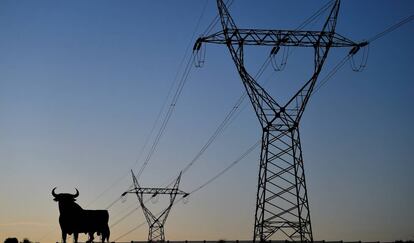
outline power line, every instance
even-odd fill
[[[317,84],[312,92],[312,96],[314,94],[328,82],[344,65],[351,57],[351,55],[347,55],[337,64],[334,67],[321,81],[318,85]]]
[[[136,203],[134,201],[134,203],[129,205],[126,207],[122,208],[122,210],[118,211],[116,215],[111,217],[111,221],[113,222],[117,222],[118,220],[126,215],[125,213],[128,212],[128,214],[132,213],[133,212],[132,209],[137,207]],[[113,227],[115,223],[111,223],[110,227]],[[127,201],[127,200],[125,197],[122,202]],[[119,217],[117,216],[122,215]]]
[[[205,31],[202,34],[202,36],[205,36],[209,34],[212,30],[219,22],[219,14],[216,14],[212,21],[211,22],[207,27]],[[228,0],[226,3],[228,5],[229,9],[233,3],[233,0]]]
[[[156,150],[161,138],[165,131],[168,123],[174,111],[179,98],[190,73],[194,56],[195,55],[191,55],[186,65],[175,93],[170,104],[169,108],[158,132],[143,164],[141,167],[137,176],[139,178],[142,174]],[[156,120],[153,125],[150,133],[147,137],[139,157],[141,156],[142,152],[148,143],[149,139],[154,131],[156,126],[167,103],[168,98],[171,94],[172,89],[174,85],[178,80],[178,76],[179,72],[177,72],[168,94],[164,102],[160,111],[157,116]],[[206,0],[203,6],[202,12],[198,20],[190,41],[186,48],[185,53],[181,61],[179,70],[180,70],[189,51],[196,32],[199,27],[200,23],[205,11],[208,1]],[[127,172],[124,176],[114,183],[98,196],[98,198],[108,191],[114,185],[118,183],[127,175]],[[111,203],[107,208],[108,209],[121,199],[121,196]],[[134,166],[138,163],[138,158]],[[93,202],[97,200],[96,198]]]
[[[172,101],[158,133],[157,134],[152,146],[146,158],[137,175],[138,180],[139,179],[149,162],[156,150],[160,140],[164,133],[167,125],[175,109],[175,107],[187,80],[192,67],[192,63],[194,60],[194,55],[191,55],[189,59],[182,75],[176,91],[172,99]],[[186,55],[189,53],[192,41],[195,37],[196,32],[200,24],[206,8],[208,1],[206,0],[203,6],[202,14],[200,16],[197,22],[195,30],[194,30],[190,41],[185,51]],[[178,76],[178,72],[176,78],[176,80]]]
[[[170,118],[174,110],[179,97],[186,82],[190,71],[192,66],[191,64],[195,58],[192,54],[188,61],[182,76],[176,92],[173,98],[166,116],[165,117],[160,129],[150,150],[144,162],[137,175],[138,180],[145,169],[150,159],[154,153],[158,144],[160,139],[162,136]],[[203,17],[207,6],[208,0],[206,0],[203,6],[202,12],[198,20],[190,41],[187,46],[185,52],[186,53],[184,57],[189,53],[192,42],[194,40],[196,32],[200,25],[202,17]],[[178,71],[175,78],[176,80],[178,77]],[[184,59],[181,62],[180,67],[182,66]],[[163,108],[166,105],[164,104]]]
[[[233,120],[232,119],[232,118],[236,113],[240,106],[246,98],[247,94],[246,92],[242,92],[244,93],[240,96],[232,107],[232,108],[227,114],[224,119],[216,129],[215,131],[210,137],[200,150],[190,162],[181,170],[183,174],[195,163],[208,148],[216,139],[219,135],[223,133],[224,131]],[[255,74],[256,79],[259,79],[262,75],[266,69],[268,67],[270,58],[268,57],[259,69],[256,75]]]
[[[414,20],[414,14],[403,19],[397,23],[387,28],[374,36],[366,42],[371,43],[394,31],[399,28],[405,24],[410,22],[410,21]],[[348,55],[343,58],[329,73],[315,88],[313,92],[313,94],[315,93],[326,84],[329,79],[343,67],[345,63],[351,59],[353,55],[348,54]]]
[[[239,157],[221,171],[217,174],[201,185],[190,192],[190,194],[194,193],[202,189],[213,182],[241,161],[248,155],[261,144],[261,140],[258,140],[256,143],[251,146]]]
[[[163,111],[172,92],[173,88],[178,81],[179,74],[179,70],[181,70],[184,64],[184,62],[187,57],[193,42],[196,33],[201,23],[201,21],[205,13],[206,8],[209,0],[205,0],[200,16],[199,16],[189,42],[186,48],[184,53],[185,53],[180,62],[179,67],[171,84],[167,95],[157,116],[148,135],[145,140],[144,145],[143,145],[137,158],[133,165],[134,168],[138,163],[154,131],[161,117]],[[123,176],[118,179],[108,187],[101,193],[90,202],[86,205],[88,207],[95,202],[126,177],[130,173],[127,171]],[[109,208],[116,203],[112,203],[106,208]],[[117,199],[116,202],[120,200],[121,199]]]
[[[383,31],[372,37],[367,41],[370,42],[370,43],[382,37],[399,28],[405,24],[410,22],[410,21],[414,20],[414,15],[411,15],[403,19],[397,23],[389,27]]]
[[[236,113],[239,109],[240,106],[243,102],[247,95],[247,94],[248,93],[244,92],[243,93],[232,107],[232,108],[227,114],[224,119],[219,125],[200,150],[190,162],[181,170],[179,171],[183,173],[183,174],[189,170],[191,166],[193,166],[208,148],[216,139],[219,135],[223,133],[234,120],[236,115],[240,114],[240,111]],[[270,61],[270,57],[268,57],[258,70],[258,71],[255,76],[256,79],[259,79],[269,65]],[[167,186],[171,185],[172,184],[174,180],[171,180],[171,181]]]
[[[145,225],[146,223],[146,221],[144,221],[138,225],[122,235],[116,238],[114,241],[115,242],[124,237],[128,235],[139,228]]]
[[[178,86],[166,115],[158,132],[149,152],[138,174],[138,178],[142,174],[145,168],[149,162],[152,156],[155,152],[159,143],[161,138],[165,131],[168,123],[175,109],[176,104],[178,100],[186,82],[188,78],[189,73],[191,69],[191,64],[193,61],[194,56],[191,56],[186,66],[183,76]],[[92,201],[88,206],[93,203],[107,192],[114,186],[120,182],[129,173],[126,173],[107,188]],[[152,135],[156,124],[157,124],[161,114],[166,104],[164,104],[152,128],[150,133],[145,142],[143,149],[145,148],[149,140],[148,138]],[[112,207],[115,203],[122,198],[118,198],[106,208]],[[133,166],[135,167],[137,163]]]
[[[110,228],[114,227],[127,218],[127,217],[131,216],[133,212],[134,212],[140,208],[140,206],[138,206],[131,210],[126,214],[122,217],[120,218],[112,224],[111,224]]]
[[[137,179],[139,179],[149,162],[156,150],[161,138],[163,135],[166,129],[168,123],[175,109],[176,105],[188,78],[192,65],[194,59],[194,55],[192,55],[188,62],[185,70],[178,86],[166,115],[159,130],[148,154],[146,158],[137,175]]]
[[[320,15],[331,7],[335,2],[335,0],[332,0],[324,5],[317,11],[312,15],[305,20],[302,24],[298,26],[295,30],[300,30],[307,26],[310,23],[316,20]]]

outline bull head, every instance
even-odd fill
[[[55,201],[76,201],[76,199],[79,195],[79,193],[78,189],[74,188],[76,189],[76,193],[75,194],[65,193],[61,193],[57,194],[55,191],[56,187],[52,190],[52,196],[53,196]]]

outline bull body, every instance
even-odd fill
[[[53,188],[52,195],[54,196],[54,200],[58,202],[60,215],[59,218],[59,223],[61,228],[62,234],[62,239],[64,243],[66,243],[66,238],[67,234],[73,234],[75,243],[77,243],[79,233],[89,234],[89,241],[93,241],[95,232],[102,237],[102,241],[103,243],[106,239],[109,243],[110,230],[108,224],[109,218],[109,214],[107,210],[84,210],[75,202],[76,198],[80,193],[76,190],[77,194],[72,194],[64,193],[56,194]]]

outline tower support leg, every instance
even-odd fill
[[[302,152],[298,127],[293,126],[285,130],[276,129],[271,125],[263,129],[257,197],[256,202],[255,222],[254,229],[254,242],[261,242],[269,240],[271,236],[277,238],[286,238],[292,241],[309,242],[313,241],[308,200],[302,155]]]
[[[164,227],[158,223],[154,222],[155,223],[151,225],[149,229],[148,241],[151,242],[164,242],[165,240],[164,231]]]

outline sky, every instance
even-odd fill
[[[0,240],[10,237],[48,243],[60,241],[59,214],[57,203],[52,200],[51,190],[57,186],[57,192],[81,192],[77,201],[84,209],[105,209],[132,184],[129,170],[139,171],[161,125],[155,122],[160,111],[164,118],[184,68],[189,59],[194,40],[204,32],[217,14],[215,0],[143,1],[6,1],[0,3]],[[362,72],[354,72],[348,63],[311,98],[300,125],[314,240],[354,240],[373,241],[414,240],[414,198],[412,178],[414,171],[414,161],[411,154],[414,143],[414,120],[413,97],[414,23],[410,22],[370,44],[367,68]],[[202,68],[192,68],[164,134],[140,179],[141,186],[160,187],[169,182],[192,160],[243,93],[243,86],[226,47],[212,44],[207,46],[205,63]],[[173,207],[166,225],[166,238],[170,240],[252,239],[258,168],[259,148],[216,180],[190,196],[186,204],[179,202]],[[251,105],[245,101],[235,119],[190,169],[182,176],[180,188],[189,192],[210,179],[237,158],[261,137],[260,127]],[[414,13],[414,2],[407,0],[388,1],[382,0],[342,1],[336,32],[356,41],[369,39],[389,26]],[[235,1],[229,9],[237,25],[241,28],[294,29],[328,1],[249,1]],[[270,65],[259,80],[278,101],[286,100],[309,77],[313,62],[310,50],[292,49],[284,71],[275,72]],[[139,209],[123,220],[119,220],[138,204],[135,196],[131,195],[109,207],[112,241],[146,240],[148,229],[147,224],[122,237],[126,233],[146,220]],[[246,66],[253,75],[269,54],[270,48],[249,46],[246,50]],[[350,49],[332,49],[322,72],[322,78],[348,53]],[[166,205],[165,199],[160,198],[158,203],[148,205],[156,212]],[[316,31],[322,25],[322,18],[306,27]],[[213,31],[220,31],[220,26],[216,25]]]

